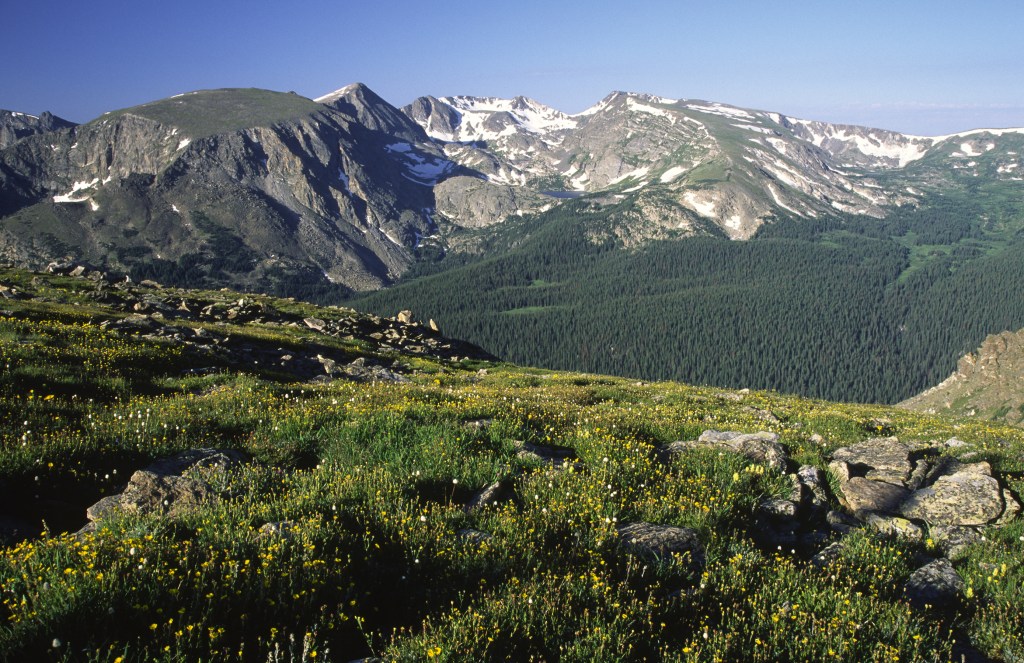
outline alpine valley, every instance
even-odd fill
[[[526,98],[423,97],[397,109],[360,83],[312,100],[293,94],[243,88],[199,91],[109,113],[85,124],[0,111],[0,254],[8,263],[38,269],[71,256],[102,270],[189,287],[229,287],[353,304],[388,316],[405,307],[507,360],[549,367],[784,391],[834,399],[897,402],[949,376],[959,358],[992,333],[1024,327],[1024,166],[1024,129],[980,129],[934,138],[799,119],[712,102],[615,92],[581,114],[568,115]]]

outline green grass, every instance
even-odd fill
[[[84,506],[120,489],[133,471],[176,450],[212,446],[246,450],[258,461],[219,480],[222,500],[174,519],[125,515],[105,521],[96,533],[75,537],[56,528],[0,550],[0,660],[347,660],[373,654],[388,660],[736,661],[951,660],[954,639],[966,639],[989,656],[1010,660],[1024,655],[1023,525],[994,530],[954,565],[973,588],[962,609],[952,614],[919,611],[906,604],[900,590],[926,546],[855,533],[838,564],[823,574],[794,553],[757,547],[754,511],[761,499],[786,495],[790,482],[738,456],[694,451],[665,464],[653,452],[660,445],[710,429],[777,432],[792,459],[823,464],[831,450],[876,434],[871,422],[883,418],[902,440],[924,442],[959,437],[1018,492],[1024,492],[1024,432],[992,422],[926,416],[879,406],[838,404],[765,392],[750,393],[493,364],[408,360],[421,371],[410,384],[295,383],[227,370],[199,378],[180,371],[195,358],[176,346],[137,337],[112,336],[94,324],[103,311],[75,305],[77,280],[48,278],[38,288],[65,295],[65,305],[20,302],[16,318],[0,317],[1,486],[8,502],[52,494]],[[695,528],[706,549],[706,565],[696,569],[684,558],[645,561],[623,550],[614,530],[635,520]],[[551,470],[516,454],[516,440],[571,448],[583,469]],[[287,343],[339,342],[299,328],[230,327],[231,333]],[[477,490],[500,479],[514,486],[507,499],[474,514],[462,507]],[[266,298],[268,305],[306,315],[337,316],[347,312]],[[262,524],[288,521],[287,536],[260,534]],[[29,276],[10,272],[2,280],[32,284]],[[484,541],[460,535],[467,528],[490,534]],[[235,297],[232,293],[195,293],[193,297]]]
[[[113,112],[96,119],[92,123],[100,123],[125,115],[138,115],[171,127],[177,127],[186,137],[197,138],[256,127],[268,127],[275,124],[299,118],[323,110],[320,104],[298,95],[251,88],[233,88],[196,91]]]

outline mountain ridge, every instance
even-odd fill
[[[372,290],[392,285],[415,264],[453,252],[481,253],[515,217],[542,214],[580,196],[598,207],[615,208],[609,229],[595,229],[591,239],[630,248],[652,241],[702,235],[749,240],[763,227],[788,218],[808,220],[844,215],[881,219],[901,208],[925,205],[950,191],[1019,180],[1024,129],[976,130],[932,138],[799,119],[702,100],[679,100],[617,90],[581,113],[569,115],[526,97],[422,97],[399,109],[359,82],[312,100],[292,93],[242,88],[190,92],[105,114],[83,125],[48,124],[0,150],[0,250],[8,261],[38,268],[68,254],[113,268],[196,285],[230,284],[292,293]]]

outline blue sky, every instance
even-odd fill
[[[614,90],[646,92],[667,97],[705,99],[812,119],[859,124],[929,135],[983,127],[1024,126],[1024,3],[1010,1],[830,0],[776,2],[657,0],[567,2],[522,0],[516,2],[294,1],[289,3],[219,0],[165,2],[92,0],[88,3],[59,0],[47,3],[6,2],[0,34],[0,108],[36,113],[46,110],[80,123],[108,111],[196,89],[251,86],[317,96],[359,80],[398,107],[422,95],[528,96],[566,112],[580,112]]]

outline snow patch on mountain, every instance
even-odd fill
[[[691,110],[735,119],[756,120],[755,116],[751,113],[742,109],[717,103],[709,104],[687,103],[685,107]]]
[[[73,183],[71,191],[66,194],[57,195],[53,196],[53,203],[82,203],[91,200],[89,195],[82,196],[77,195],[79,192],[95,188],[100,181],[97,177],[90,181],[77,181]]]
[[[687,172],[688,169],[682,166],[675,166],[665,171],[659,178],[662,183],[668,183],[674,181]]]
[[[334,101],[344,96],[354,89],[360,86],[357,82],[352,84],[347,85],[323,96],[314,99],[314,102],[326,104]]]
[[[682,201],[684,205],[702,216],[713,219],[716,218],[716,202],[712,193],[705,191],[698,192],[694,191],[688,191],[684,193]]]
[[[647,175],[649,171],[649,167],[641,167],[621,175],[610,181],[609,184],[612,185],[617,184],[628,179],[640,179]]]
[[[732,124],[731,126],[749,131],[752,131],[768,135],[774,135],[773,131],[764,127],[757,126],[748,124]]]
[[[627,109],[631,111],[645,113],[660,117],[663,117],[670,120],[673,125],[678,120],[675,114],[664,109],[642,103],[631,97],[627,99]]]
[[[407,173],[402,173],[406,178],[418,184],[432,186],[438,183],[442,178],[453,170],[455,165],[450,161],[430,155],[424,155],[416,151],[414,147],[408,143],[402,142],[397,142],[386,146],[384,150],[402,158]]]
[[[516,134],[520,130],[533,134],[543,134],[576,128],[578,121],[570,116],[525,97],[510,99],[457,96],[443,98],[439,100],[456,110],[460,117],[460,121],[455,138],[462,141],[483,140],[491,140]],[[485,128],[487,121],[499,113],[507,113],[512,122],[499,131]],[[426,130],[430,133],[432,127],[428,124]]]
[[[785,204],[781,198],[778,191],[776,190],[775,186],[770,183],[768,183],[767,188],[775,204],[793,214],[799,216],[804,216],[803,214]]]

